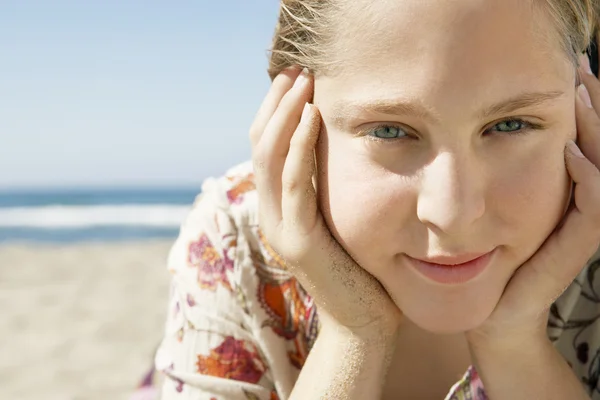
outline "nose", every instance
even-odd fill
[[[481,170],[474,161],[465,156],[445,152],[437,155],[433,162],[427,165],[423,171],[417,205],[417,214],[420,221],[430,227],[434,227],[448,235],[464,235],[485,212],[485,197],[483,191],[482,177]]]

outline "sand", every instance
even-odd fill
[[[152,362],[153,353],[160,340],[164,324],[169,278],[166,268],[166,258],[172,241],[155,241],[151,242],[110,244],[82,244],[58,246],[30,245],[0,245],[0,311],[2,316],[0,328],[0,399],[127,399]]]

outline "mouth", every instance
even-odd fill
[[[491,252],[485,252],[483,253],[472,253],[464,254],[453,256],[437,256],[425,259],[415,258],[415,260],[425,262],[431,264],[443,266],[459,266],[476,260]]]
[[[433,257],[426,259],[417,259],[406,255],[410,265],[421,275],[427,279],[444,285],[457,284],[462,284],[474,279],[482,273],[488,266],[491,262],[496,251],[495,249],[487,253],[481,254],[465,254],[457,256],[447,256]]]

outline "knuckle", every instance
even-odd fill
[[[253,153],[252,162],[253,160],[253,166],[256,172],[260,172],[265,171],[268,167],[270,156],[270,152],[263,146],[258,146]]]
[[[290,177],[286,176],[282,177],[282,191],[283,191],[288,194],[291,194],[296,193],[300,185],[297,179]]]
[[[295,164],[287,162],[282,172],[281,179],[282,188],[282,192],[288,195],[294,195],[300,187],[301,183],[295,171]]]
[[[261,226],[261,233],[263,237],[263,243],[268,250],[279,257],[282,262],[287,266],[294,266],[298,265],[301,258],[301,255],[294,246],[290,246],[288,241],[281,241],[276,239],[279,237],[289,237],[289,233],[285,235],[280,234],[276,228],[265,226]]]

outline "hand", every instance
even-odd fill
[[[287,266],[319,306],[319,313],[324,324],[329,321],[355,332],[372,329],[394,333],[401,319],[401,313],[377,280],[354,262],[334,238],[327,227],[318,206],[314,181],[316,169],[314,150],[317,142],[321,126],[320,114],[314,105],[308,104],[313,94],[313,78],[306,72],[300,74],[298,70],[288,69],[274,79],[271,89],[259,111],[250,131],[255,177],[259,201],[259,222],[261,229],[271,248],[285,260]]]
[[[470,345],[501,348],[512,347],[547,339],[546,329],[549,309],[552,304],[574,280],[600,245],[600,173],[598,169],[600,165],[600,119],[596,110],[600,108],[600,83],[594,76],[584,72],[585,66],[580,73],[584,86],[578,88],[576,98],[576,112],[578,139],[583,153],[580,158],[566,146],[566,162],[567,168],[575,184],[574,202],[561,223],[534,255],[518,269],[507,286],[501,299],[489,318],[479,327],[466,333]],[[589,92],[593,106],[587,106],[580,94],[586,87]]]

